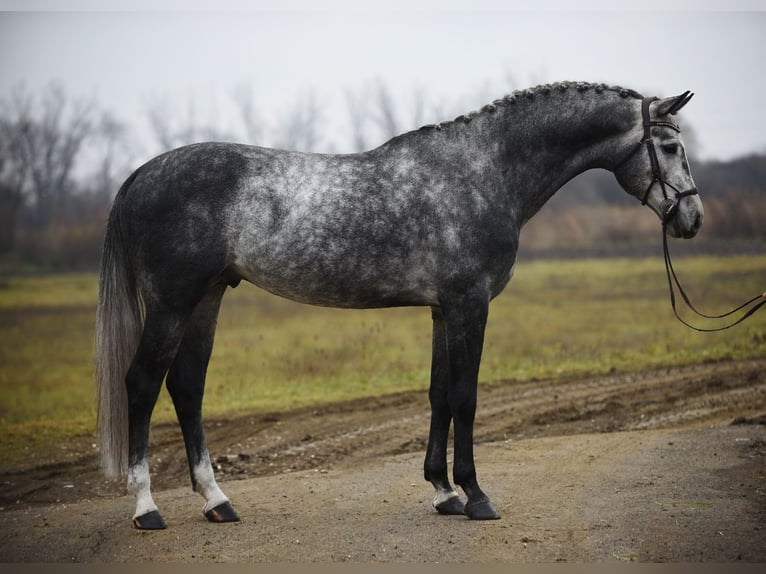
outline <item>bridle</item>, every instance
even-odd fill
[[[675,123],[667,121],[652,120],[650,116],[650,105],[659,98],[651,97],[642,100],[643,139],[615,169],[617,170],[634,156],[642,148],[646,148],[650,162],[652,178],[641,199],[641,204],[646,205],[650,194],[655,184],[659,184],[664,198],[657,208],[662,222],[664,258],[672,308],[675,316],[682,324],[696,331],[703,332],[715,332],[728,329],[740,323],[752,315],[766,303],[766,293],[756,296],[728,312],[717,315],[710,315],[702,313],[695,308],[680,283],[672,264],[669,251],[667,225],[675,215],[681,200],[687,196],[699,195],[696,188],[681,191],[667,181],[663,176],[656,150],[651,135],[651,127],[656,126],[666,127],[680,133],[680,128]],[[677,311],[675,287],[688,307],[700,317],[708,319],[723,319],[749,307],[747,311],[736,320],[728,325],[714,328],[702,328],[692,325],[682,318]],[[665,113],[672,116],[694,95],[687,90]],[[667,188],[671,189],[676,193],[672,198],[668,193]]]
[[[642,105],[643,137],[639,143],[617,167],[617,170],[628,161],[639,151],[644,147],[647,151],[650,162],[652,178],[647,187],[641,199],[641,204],[646,205],[650,194],[655,184],[659,184],[663,195],[663,200],[658,207],[659,214],[665,227],[675,214],[682,199],[689,196],[698,195],[698,191],[695,187],[682,192],[664,178],[662,172],[654,143],[651,134],[651,128],[655,126],[669,128],[680,134],[680,128],[677,124],[667,121],[652,120],[650,116],[650,105],[659,99],[655,97],[643,98]],[[669,110],[667,114],[673,114],[679,109],[694,95],[687,90]],[[672,189],[675,193],[674,198],[669,196],[667,188]]]

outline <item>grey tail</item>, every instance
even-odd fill
[[[95,335],[95,370],[97,405],[97,421],[102,471],[108,477],[115,477],[127,473],[128,461],[128,402],[125,378],[137,348],[142,331],[144,318],[143,304],[127,254],[120,227],[119,214],[119,205],[137,174],[137,170],[125,182],[119,191],[110,215],[104,243],[101,264]]]

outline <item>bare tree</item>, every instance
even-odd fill
[[[171,121],[169,107],[165,101],[160,100],[156,100],[147,106],[146,112],[150,127],[157,142],[161,149],[166,150],[176,147],[176,140],[177,134],[175,129],[171,125]]]
[[[16,146],[17,135],[10,119],[3,114],[0,118],[0,254],[9,252],[13,249],[15,242],[17,216],[23,201],[23,190],[28,171],[26,165],[14,158],[13,151]]]
[[[241,128],[247,142],[252,145],[257,145],[262,143],[265,131],[263,123],[260,119],[255,108],[253,91],[251,86],[243,84],[235,88],[232,94],[232,98],[238,111]]]
[[[103,112],[96,126],[95,141],[99,148],[96,158],[96,170],[92,181],[93,191],[100,201],[111,199],[116,192],[120,180],[126,175],[131,163],[132,155],[128,138],[128,127],[109,112]]]
[[[348,114],[352,136],[351,143],[353,152],[361,152],[368,149],[367,131],[367,127],[369,116],[368,99],[364,92],[357,92],[347,89],[345,93]]]
[[[7,253],[13,249],[15,242],[17,215],[22,202],[22,197],[18,190],[11,185],[1,180],[0,181],[0,254]]]
[[[38,100],[21,88],[15,89],[7,100],[0,101],[0,146],[4,159],[0,171],[4,186],[21,201],[27,201],[33,211],[34,224],[39,228],[47,227],[58,209],[63,205],[73,189],[72,173],[85,141],[94,134],[94,105],[90,102],[68,99],[60,85],[51,83]]]
[[[412,127],[420,127],[427,121],[426,119],[428,115],[426,101],[427,100],[425,92],[421,87],[415,87],[412,93]]]
[[[185,109],[181,109],[175,102],[172,106],[166,99],[157,99],[147,107],[147,116],[155,138],[160,147],[164,151],[196,142],[216,140],[221,141],[234,139],[229,131],[220,125],[215,118],[215,107],[207,119],[201,120],[198,116],[196,100],[190,96],[186,103]]]
[[[374,96],[377,107],[377,112],[374,118],[385,139],[392,138],[400,133],[400,126],[397,119],[396,104],[387,87],[382,80],[378,80],[375,85],[375,91]]]
[[[309,89],[300,95],[293,106],[284,117],[283,122],[277,129],[276,146],[285,149],[311,152],[317,151],[321,142],[320,129],[323,119],[320,105],[315,91]]]
[[[378,79],[356,91],[346,90],[345,96],[347,112],[350,123],[352,136],[351,143],[353,151],[363,151],[369,148],[371,142],[382,142],[400,134],[403,130],[418,127],[425,123],[429,113],[424,90],[417,87],[413,90],[411,99],[406,106],[411,123],[406,125],[400,122],[400,109],[387,85],[380,79]]]

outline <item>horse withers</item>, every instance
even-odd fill
[[[689,93],[664,99],[645,98],[631,90],[599,84],[565,82],[519,91],[470,114],[403,134],[368,152],[346,155],[311,154],[224,143],[202,143],[179,148],[156,157],[137,169],[119,189],[109,218],[102,261],[96,331],[98,414],[102,467],[109,477],[126,472],[129,491],[136,495],[135,527],[146,530],[166,527],[151,494],[148,455],[150,416],[165,379],[184,437],[193,488],[205,498],[204,514],[212,522],[237,521],[238,515],[216,481],[203,434],[202,398],[220,303],[226,289],[244,280],[278,295],[303,303],[344,308],[430,306],[433,324],[430,392],[431,424],[423,474],[436,490],[433,506],[441,514],[462,514],[472,519],[497,519],[500,515],[478,484],[473,453],[473,427],[477,397],[477,382],[489,302],[503,290],[513,273],[521,228],[566,181],[591,168],[612,170],[623,189],[656,212],[672,236],[693,237],[702,223],[703,209],[692,180],[678,126],[673,117],[689,99]],[[447,475],[448,431],[454,423],[454,482],[466,494],[463,500]]]

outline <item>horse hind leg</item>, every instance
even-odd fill
[[[213,287],[195,308],[167,377],[167,388],[172,398],[184,439],[190,471],[193,489],[205,498],[204,514],[210,522],[232,522],[239,521],[239,517],[226,496],[216,482],[205,439],[202,418],[202,405],[207,367],[212,350],[219,309],[226,284]]]
[[[137,508],[132,521],[137,528],[150,530],[167,528],[151,494],[149,463],[149,438],[151,415],[159,394],[164,376],[172,362],[184,333],[184,328],[190,314],[163,305],[156,304],[148,306],[143,332],[136,352],[125,379],[128,399],[128,490],[135,496]]]

